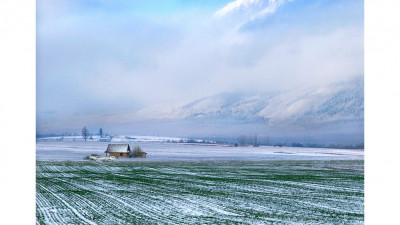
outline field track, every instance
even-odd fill
[[[284,161],[240,162],[125,162],[104,163],[84,162],[37,162],[36,223],[41,224],[272,224],[363,224],[364,216],[364,172],[363,161],[349,160],[345,161]]]

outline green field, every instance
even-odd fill
[[[37,162],[37,183],[36,206],[37,224],[272,224],[364,224],[364,161],[347,160],[349,161],[274,161],[252,162],[123,162],[104,163],[84,162]]]

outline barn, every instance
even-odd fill
[[[108,144],[107,150],[105,151],[106,155],[106,157],[108,152],[109,156],[113,156],[117,158],[122,157],[130,157],[131,150],[129,144]]]

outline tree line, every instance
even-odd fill
[[[81,134],[82,138],[86,141],[88,138],[92,139],[92,135],[89,130],[85,125],[82,129]],[[101,139],[102,138],[104,137],[104,133],[102,128],[100,128],[98,133]]]

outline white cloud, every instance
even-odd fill
[[[274,0],[270,0],[268,6],[261,10],[258,14],[253,17],[253,19],[257,17],[265,16],[265,15],[274,13],[278,7],[284,3],[286,2],[283,0],[277,0],[279,1]]]
[[[286,0],[267,0],[269,1],[263,0],[237,0],[230,3],[225,6],[214,13],[214,17],[221,18],[227,16],[236,12],[242,12],[245,16],[247,21],[256,19],[265,16],[269,14],[273,14],[277,8],[286,2]]]
[[[47,13],[43,12],[50,6],[41,4],[38,11],[37,54],[38,126],[42,128],[46,121],[53,126],[63,127],[74,122],[91,121],[101,124],[95,115],[114,114],[123,115],[114,119],[123,122],[127,118],[140,119],[142,115],[131,114],[143,108],[161,104],[179,104],[223,92],[246,91],[262,92],[297,88],[304,85],[317,85],[346,79],[352,76],[363,74],[363,15],[359,6],[335,8],[308,7],[302,10],[298,9],[268,24],[258,23],[241,30],[234,29],[254,19],[262,19],[266,16],[280,16],[278,8],[289,0],[236,0],[217,11],[211,20],[209,12],[196,15],[183,14],[173,19],[124,13],[118,14],[100,14],[96,12],[78,13],[74,10],[63,12],[64,8]],[[50,116],[47,111],[55,111]],[[297,18],[304,19],[298,23]],[[337,5],[350,4],[346,2]]]
[[[236,11],[240,9],[245,9],[256,6],[260,6],[260,3],[261,5],[263,1],[261,0],[237,0],[235,1],[230,3],[226,5],[226,6],[219,10],[213,15],[216,17],[221,17],[225,16],[230,13]]]

